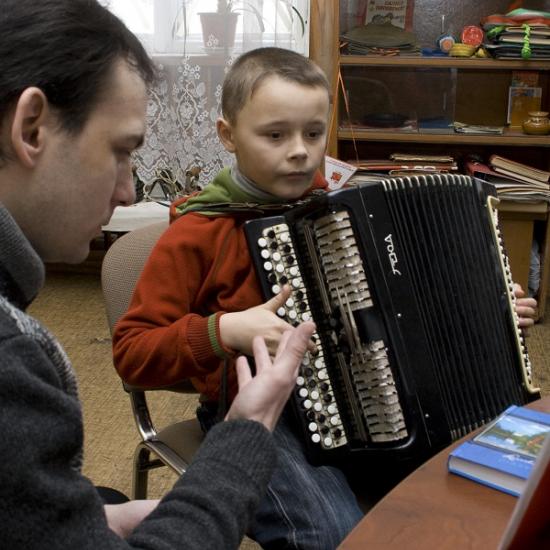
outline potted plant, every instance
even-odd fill
[[[234,46],[236,30],[239,15],[236,4],[233,0],[217,0],[217,12],[199,12],[202,30],[204,45],[207,51],[220,48],[225,49],[230,49]],[[254,13],[259,23],[262,33],[265,28],[262,21],[261,15],[254,6],[243,5],[239,9],[242,11],[248,11]]]
[[[204,45],[207,51],[226,50],[230,49],[234,46],[236,29],[239,14],[248,12],[254,15],[261,33],[265,31],[264,19],[260,11],[255,7],[253,3],[241,0],[217,0],[217,8],[215,12],[198,12],[201,22]],[[272,0],[281,4],[285,7],[287,21],[290,27],[296,18],[300,24],[303,36],[305,32],[305,21],[298,9],[292,5],[289,0]],[[184,0],[180,12],[183,20],[184,36],[186,36],[187,20],[186,2]]]

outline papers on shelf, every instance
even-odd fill
[[[474,125],[467,124],[456,121],[453,123],[454,131],[458,133],[471,134],[503,134],[504,130],[503,126]]]

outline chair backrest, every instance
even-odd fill
[[[106,310],[110,329],[112,334],[116,323],[127,310],[137,281],[153,247],[168,225],[168,221],[154,223],[134,230],[118,238],[108,249],[104,258],[101,271],[101,278]]]

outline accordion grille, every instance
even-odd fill
[[[499,235],[491,231],[491,225],[486,222],[487,211],[483,211],[471,179],[458,176],[442,180],[436,176],[389,179],[385,184],[392,220],[413,282],[412,286],[426,332],[429,336],[429,345],[436,369],[435,373],[453,437],[457,438],[495,417],[508,404],[522,402],[521,381],[514,359],[517,352],[502,314],[506,301],[511,299],[511,276],[506,274],[507,292],[503,294],[495,270],[495,250],[503,257]]]

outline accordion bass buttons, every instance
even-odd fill
[[[333,448],[347,444],[347,440],[337,405],[334,399],[331,383],[321,348],[319,335],[315,333],[312,338],[317,347],[317,351],[305,353],[297,381],[295,397],[304,417],[304,423],[311,441],[325,448]],[[301,275],[289,230],[287,224],[281,224],[263,230],[263,234],[257,241],[263,261],[263,269],[273,295],[278,294],[284,285],[290,284],[291,294],[283,306],[277,310],[277,314],[293,325],[312,319],[307,292]]]

